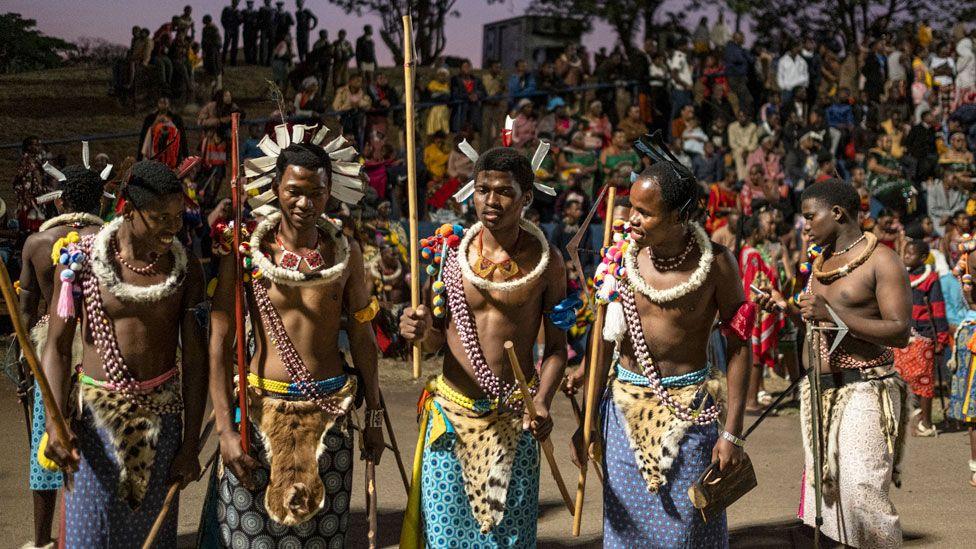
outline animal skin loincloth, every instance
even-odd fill
[[[465,491],[474,517],[483,533],[487,533],[503,520],[505,506],[516,450],[522,431],[522,414],[493,410],[486,413],[467,408],[439,395],[434,397],[434,401],[443,411],[453,428],[456,439],[453,451],[461,466]]]
[[[73,398],[78,398],[79,406],[85,405],[91,410],[96,427],[106,431],[111,441],[116,464],[119,468],[118,497],[135,509],[140,505],[148,487],[156,454],[156,449],[162,422],[160,415],[127,399],[114,389],[78,382],[73,385]],[[181,399],[179,376],[145,394],[154,404],[165,405]]]
[[[321,511],[325,503],[325,487],[320,477],[318,459],[326,449],[325,435],[340,418],[325,412],[317,402],[305,400],[289,400],[261,394],[253,389],[249,392],[249,404],[250,420],[260,433],[270,471],[270,477],[264,499],[264,504],[269,516],[275,521],[286,526],[294,526],[302,524]],[[355,376],[348,376],[345,384],[337,391],[326,398],[339,402],[341,407],[348,411],[353,404],[357,386]]]
[[[678,453],[680,444],[692,422],[679,419],[654,394],[651,389],[613,379],[611,386],[613,402],[622,413],[625,431],[631,448],[635,453],[636,462],[650,492],[655,493],[667,482],[666,475]],[[669,392],[680,404],[691,406],[699,392],[700,385],[669,388]],[[704,390],[721,407],[721,383],[713,377],[704,384]]]
[[[825,440],[823,449],[822,480],[824,501],[831,504],[839,498],[838,479],[840,455],[841,426],[847,404],[860,384],[868,383],[879,402],[881,423],[878,427],[885,438],[893,459],[892,480],[897,483],[900,475],[900,463],[904,453],[905,436],[910,404],[907,385],[898,375],[882,379],[875,379],[846,384],[839,388],[821,388],[821,414]],[[803,442],[807,452],[811,452],[812,430],[811,411],[809,406],[801,406],[801,423],[804,435]],[[806,403],[810,402],[810,385],[808,379],[801,382],[801,402]],[[868,369],[866,373],[873,377],[882,377],[890,371],[887,367]],[[889,391],[897,391],[900,409],[896,412]],[[814,476],[811,471],[805,471],[808,486],[813,488]]]

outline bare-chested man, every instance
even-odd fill
[[[73,418],[71,440],[60,440],[49,419],[46,455],[74,477],[74,488],[65,494],[62,546],[72,548],[140,548],[161,508],[170,484],[185,486],[199,477],[199,433],[206,400],[207,360],[201,311],[206,301],[202,267],[175,239],[182,226],[183,202],[182,188],[175,174],[159,161],[137,162],[121,193],[126,202],[122,214],[95,235],[68,236],[53,293],[48,340],[43,357],[44,370],[52,385],[57,405]],[[170,510],[156,541],[161,547],[176,546],[178,500]],[[84,355],[79,366],[72,362],[72,344],[80,317]]]
[[[907,413],[907,387],[894,371],[892,347],[904,347],[909,341],[912,303],[907,272],[896,252],[878,243],[874,234],[862,232],[857,217],[860,203],[856,189],[843,182],[831,180],[808,187],[802,195],[802,214],[806,222],[804,232],[825,250],[813,265],[810,284],[790,305],[777,292],[756,299],[767,310],[775,306],[787,310],[799,321],[810,323],[833,323],[828,305],[850,330],[837,349],[828,355],[829,337],[815,344],[822,391],[821,406],[824,411],[823,532],[831,538],[852,547],[897,547],[903,542],[899,518],[888,494],[891,481],[897,480]],[[815,503],[809,386],[805,381],[801,403],[801,421],[805,451],[805,483],[800,513],[805,523],[814,525]]]
[[[420,429],[415,475],[400,542],[401,547],[535,547],[538,514],[539,452],[535,439],[544,440],[552,430],[549,406],[563,376],[566,360],[566,335],[549,314],[566,296],[566,274],[560,256],[538,227],[522,219],[522,212],[532,202],[534,177],[530,161],[511,148],[495,148],[481,155],[474,167],[473,203],[479,222],[463,233],[461,227],[444,226],[426,242],[427,251],[447,253],[428,272],[441,268],[432,285],[433,298],[416,309],[407,308],[401,319],[401,333],[407,340],[421,343],[425,352],[445,351],[443,374],[428,383]],[[503,343],[511,340],[526,378],[536,390],[533,399],[539,416],[531,422],[523,420],[523,408]],[[541,370],[537,377],[532,350],[541,323],[545,341]]]
[[[604,547],[726,547],[728,542],[725,514],[705,522],[686,494],[689,488],[713,461],[723,469],[742,460],[741,436],[745,389],[752,356],[748,343],[756,308],[745,300],[735,259],[725,247],[711,242],[701,225],[690,221],[701,215],[700,188],[692,173],[675,162],[662,161],[644,170],[632,186],[629,238],[618,238],[598,271],[600,298],[610,301],[604,338],[617,343],[614,351],[608,343],[598,366],[603,371],[609,365],[617,372],[601,403],[604,450]],[[728,341],[727,414],[721,436],[716,424],[719,417],[718,385],[707,359],[707,346],[716,316],[721,322]],[[574,435],[574,456],[578,463],[582,458],[582,428]],[[605,394],[601,382],[608,377],[601,372],[597,395]]]
[[[104,183],[99,173],[76,164],[61,170],[64,180],[60,182],[59,195],[55,202],[60,214],[42,224],[38,232],[31,235],[25,241],[22,253],[23,265],[21,269],[19,303],[21,317],[31,329],[38,355],[42,354],[47,334],[46,310],[52,299],[56,265],[51,258],[53,244],[73,231],[83,235],[96,233],[103,221],[97,216]],[[45,430],[46,420],[44,406],[38,386],[35,384],[32,401],[30,469],[29,484],[33,493],[34,513],[34,536],[33,547],[53,546],[51,531],[56,501],[56,491],[62,487],[61,471],[52,471],[45,468],[38,462],[37,449]],[[42,318],[42,306],[45,314]]]
[[[250,255],[244,260],[250,279],[246,308],[251,320],[256,347],[250,360],[247,383],[251,454],[243,453],[239,431],[235,425],[231,385],[235,346],[234,318],[236,278],[233,254],[223,257],[213,303],[211,343],[211,389],[221,453],[217,507],[220,541],[223,546],[289,546],[301,539],[306,546],[346,547],[353,462],[353,437],[347,417],[353,408],[359,381],[366,403],[365,456],[377,463],[383,450],[383,415],[378,385],[376,345],[370,322],[377,306],[371,298],[360,247],[355,240],[345,237],[337,224],[323,216],[336,178],[328,153],[319,145],[297,143],[284,147],[276,159],[265,157],[272,166],[272,189],[281,211],[268,214],[250,235]],[[350,374],[339,347],[339,330],[348,332],[352,357],[358,376]]]

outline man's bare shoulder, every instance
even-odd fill
[[[722,284],[734,281],[738,284],[742,284],[738,269],[738,264],[732,252],[726,246],[712,241],[711,244],[713,256],[713,271],[716,277],[715,279],[716,283]]]
[[[560,251],[551,243],[547,243],[549,250],[549,262],[546,268],[546,273],[545,273],[547,280],[553,280],[556,278],[564,278],[566,274],[566,267]]]

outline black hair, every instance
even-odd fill
[[[893,209],[885,207],[880,209],[877,214],[876,218],[887,217],[897,217],[896,213]]]
[[[847,212],[852,220],[856,221],[860,206],[860,197],[852,185],[836,179],[829,179],[806,187],[801,196],[801,201],[810,200],[816,200],[829,207],[838,206]]]
[[[614,202],[614,208],[621,207],[632,208],[631,202],[629,196],[616,196]]]
[[[930,245],[923,239],[909,239],[905,246],[910,246],[920,253],[918,254],[924,258],[925,258],[929,255],[930,251]]]
[[[736,258],[739,258],[743,245],[758,229],[759,225],[759,215],[748,216],[742,215],[739,219],[735,231],[735,248],[734,253]]]
[[[833,160],[833,155],[829,151],[821,150],[817,155],[816,159],[818,164],[822,164],[834,161]]]
[[[289,165],[297,166],[311,170],[316,170],[323,169],[326,181],[331,182],[331,160],[327,152],[321,147],[314,145],[303,143],[294,143],[282,150],[277,159],[275,168],[276,174],[276,179],[278,183]]]
[[[926,237],[920,221],[916,221],[905,228],[905,235],[908,239],[913,240],[922,240]]]
[[[474,167],[474,175],[476,179],[479,172],[486,171],[509,172],[523,193],[532,191],[535,178],[531,165],[530,160],[516,150],[508,147],[496,147],[480,155]]]
[[[683,165],[677,162],[665,160],[658,162],[643,170],[640,174],[640,179],[651,178],[655,179],[660,188],[661,196],[667,212],[677,212],[682,222],[699,219],[704,211],[702,203],[703,191],[692,173]]]
[[[33,142],[39,139],[36,135],[26,136],[22,141],[21,148],[21,153],[27,153],[31,147]]]
[[[133,165],[130,177],[122,189],[122,196],[137,209],[145,208],[154,201],[165,196],[176,194],[182,194],[183,188],[175,173],[163,163],[152,160],[143,160]]]
[[[66,177],[65,181],[61,184],[62,190],[61,198],[67,210],[73,212],[79,212],[97,214],[100,207],[102,194],[104,187],[104,182],[99,174],[92,170],[80,165],[71,165],[61,170]]]

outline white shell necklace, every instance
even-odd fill
[[[42,232],[52,228],[67,225],[98,226],[104,225],[104,221],[99,217],[89,213],[81,212],[73,212],[59,215],[44,222],[37,231]]]
[[[459,245],[457,256],[461,272],[465,279],[477,288],[489,291],[512,291],[527,286],[540,277],[547,267],[550,259],[549,243],[541,229],[536,225],[522,218],[520,222],[520,227],[535,238],[542,248],[541,257],[535,268],[524,276],[516,279],[502,282],[496,282],[477,276],[473,271],[468,260],[468,249],[472,241],[483,229],[483,225],[480,221],[466,231],[464,236]]]
[[[350,250],[348,240],[339,227],[324,217],[319,220],[318,226],[324,229],[332,237],[336,244],[335,250],[336,262],[332,267],[307,273],[295,270],[290,270],[277,265],[261,251],[261,245],[264,238],[269,232],[280,224],[282,217],[280,211],[269,215],[255,228],[249,243],[252,260],[255,266],[260,269],[262,275],[273,283],[288,286],[312,286],[328,284],[336,281],[342,276],[347,266],[350,254]]]
[[[709,273],[713,257],[711,243],[705,230],[698,223],[690,223],[692,233],[701,252],[701,256],[696,269],[687,281],[670,288],[663,290],[656,289],[650,286],[640,275],[637,262],[637,256],[640,248],[633,243],[628,247],[624,255],[624,262],[627,278],[631,285],[652,302],[658,304],[674,301],[695,291],[703,285]]]
[[[91,262],[92,271],[100,283],[113,295],[119,299],[127,302],[146,303],[158,301],[171,295],[182,285],[187,269],[187,256],[183,246],[179,240],[174,239],[170,250],[174,259],[172,271],[164,281],[154,285],[144,286],[127,283],[121,280],[114,264],[110,248],[110,242],[116,234],[125,217],[118,217],[104,227],[94,237],[92,245]]]

